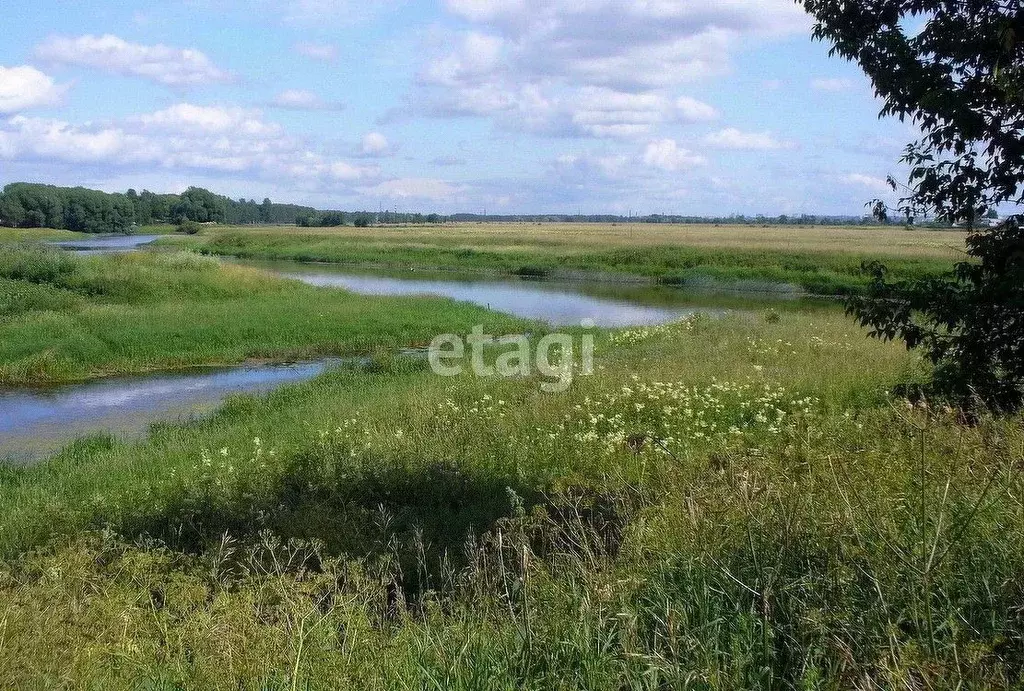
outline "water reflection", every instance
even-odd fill
[[[311,363],[243,366],[221,370],[111,378],[88,383],[43,390],[0,390],[0,457],[25,462],[52,454],[69,441],[87,434],[104,431],[119,435],[136,435],[144,433],[153,422],[182,420],[211,413],[230,395],[244,393],[265,393],[287,383],[303,381],[316,376],[337,360],[327,359]]]

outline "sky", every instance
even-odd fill
[[[229,196],[308,204],[321,208],[486,213],[751,214],[862,214],[869,199],[891,199],[884,182],[889,173],[900,177],[899,155],[915,133],[908,124],[877,118],[881,105],[857,66],[828,56],[828,46],[811,40],[811,20],[793,0],[188,0],[177,1],[3,0],[4,41],[0,42],[0,182],[29,181],[121,191],[179,192],[194,184]]]

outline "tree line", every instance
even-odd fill
[[[563,223],[603,223],[785,225],[837,226],[841,225],[876,224],[880,221],[870,216],[781,215],[777,216],[754,215],[702,216],[654,214],[639,216],[568,214],[508,215],[459,213],[448,215],[390,211],[326,211],[299,205],[274,203],[269,199],[232,199],[198,187],[191,187],[181,194],[161,194],[131,189],[124,193],[109,193],[78,187],[65,187],[19,182],[7,185],[0,194],[0,225],[11,227],[46,227],[92,233],[131,233],[135,227],[161,223],[292,224],[302,227],[321,227],[420,224],[455,222]],[[910,221],[918,227],[950,227],[947,221]],[[909,223],[907,218],[883,221],[901,225]],[[987,225],[990,219],[978,219],[974,225]]]
[[[265,198],[262,203],[244,199],[234,200],[202,188],[191,187],[181,194],[157,194],[144,189],[140,194],[132,188],[125,193],[110,193],[78,187],[64,187],[20,182],[7,185],[0,194],[0,226],[25,228],[44,227],[91,233],[129,233],[139,226],[161,223],[182,223],[188,221],[199,223],[254,224],[258,223],[275,224],[295,223],[297,217],[316,211],[310,207],[288,204],[276,204]]]

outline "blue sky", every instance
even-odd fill
[[[0,45],[0,183],[27,180],[118,190],[178,191],[197,184],[230,196],[314,204],[319,207],[508,213],[861,214],[866,200],[886,195],[883,182],[888,174],[902,175],[896,159],[914,133],[908,125],[879,119],[869,83],[855,66],[827,56],[828,46],[810,40],[810,21],[792,0],[440,0],[412,2],[376,0],[191,0],[179,2],[4,1],[5,40]]]

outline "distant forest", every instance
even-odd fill
[[[202,188],[191,187],[181,194],[157,194],[144,189],[140,194],[132,188],[125,193],[109,193],[78,187],[64,187],[20,182],[7,185],[0,194],[0,226],[29,228],[44,227],[92,233],[130,233],[140,226],[165,223],[178,224],[186,222],[232,224],[293,224],[304,227],[365,226],[383,224],[408,224],[453,222],[668,223],[692,224],[701,223],[777,225],[872,225],[878,222],[871,217],[802,215],[758,216],[735,215],[712,217],[655,214],[644,216],[588,215],[579,214],[511,215],[462,214],[444,215],[386,211],[368,212],[324,211],[305,206],[242,199],[234,200]],[[917,223],[924,226],[949,227],[940,223]]]
[[[298,216],[316,211],[309,207],[287,204],[275,204],[266,198],[261,204],[253,200],[233,200],[201,188],[191,187],[182,194],[157,194],[144,189],[140,194],[132,188],[125,193],[108,193],[79,187],[75,188],[26,183],[13,183],[6,186],[0,194],[0,225],[11,227],[44,227],[94,233],[129,233],[134,227],[159,223],[180,223],[186,221],[238,224],[293,224]]]

